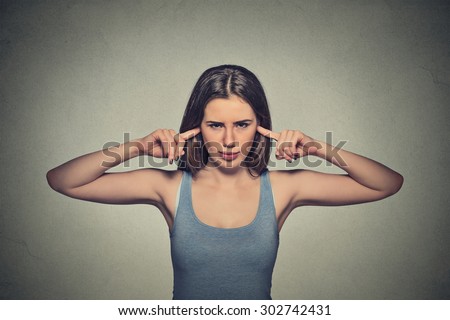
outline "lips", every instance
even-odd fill
[[[221,155],[223,159],[228,160],[233,160],[238,157],[238,156],[240,152],[234,152],[236,153],[230,152],[219,152]]]
[[[223,155],[228,155],[229,156],[239,154],[239,152],[219,152]]]

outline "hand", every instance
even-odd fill
[[[183,150],[185,144],[187,140],[194,137],[200,132],[200,128],[196,128],[192,129],[185,132],[176,134],[176,132],[172,129],[159,129],[153,132],[147,136],[141,139],[141,142],[144,147],[144,153],[154,157],[161,158],[168,158],[170,164],[172,164],[174,159],[177,159],[185,153]]]
[[[290,162],[302,156],[315,154],[320,146],[320,144],[312,139],[312,138],[297,130],[284,130],[279,133],[273,132],[265,128],[258,126],[257,131],[264,136],[273,139],[277,141],[276,148],[276,157],[278,160],[285,159]]]

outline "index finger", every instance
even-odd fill
[[[280,136],[280,133],[273,132],[270,130],[260,126],[258,126],[257,129],[258,132],[264,136],[275,140],[279,140]]]
[[[195,136],[200,133],[201,129],[198,127],[193,129],[192,129],[179,134],[179,137],[184,140],[187,140]]]

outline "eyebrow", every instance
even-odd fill
[[[234,124],[236,124],[246,122],[251,122],[254,120],[248,119],[243,119],[245,120],[240,120],[233,123]],[[206,123],[217,124],[223,124],[223,122],[215,121],[206,121]]]

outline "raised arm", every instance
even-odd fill
[[[283,172],[286,192],[291,192],[291,199],[293,207],[304,205],[346,205],[380,200],[396,193],[401,187],[403,183],[403,178],[400,174],[378,162],[365,157],[333,146],[310,137],[297,130],[285,130],[278,134],[261,127],[257,130],[264,135],[277,140],[277,158],[290,161],[299,157],[307,155],[315,155],[343,169],[348,174],[330,174],[306,170],[292,170]]]
[[[174,130],[160,130],[155,131],[143,138],[133,140],[124,144],[87,154],[76,158],[48,171],[47,178],[49,185],[55,190],[67,196],[83,200],[114,204],[127,204],[140,203],[157,204],[161,199],[161,193],[169,176],[169,171],[154,169],[141,169],[127,172],[113,173],[105,173],[108,169],[114,167],[127,160],[140,155],[147,155],[160,158],[168,158],[171,163],[182,151],[185,141],[198,133],[200,129],[195,129],[177,135]]]

